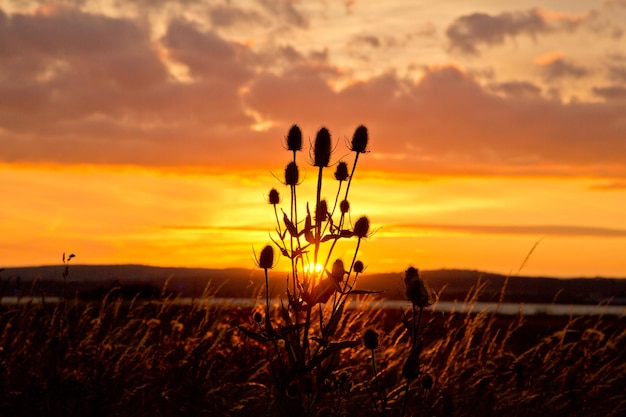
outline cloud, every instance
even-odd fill
[[[309,18],[296,7],[297,1],[293,0],[256,0],[266,11],[289,27],[304,28],[308,28],[310,23]]]
[[[260,25],[268,22],[259,12],[253,10],[249,10],[237,7],[229,3],[213,5],[209,8],[209,14],[211,22],[214,27],[229,27],[239,25]]]
[[[613,238],[626,238],[626,229],[564,225],[528,225],[524,226],[514,225],[479,225],[457,224],[425,224],[405,224],[391,225],[385,228],[385,230],[394,231],[394,230],[409,231],[438,230],[436,231],[474,234],[497,235],[530,235],[538,237],[590,237]]]
[[[589,74],[589,70],[584,67],[577,65],[567,58],[560,52],[556,52],[554,53],[548,53],[536,58],[535,63],[540,66],[541,71],[544,77],[548,81],[553,81],[565,78],[583,78]]]
[[[574,15],[562,14],[538,8],[525,11],[507,12],[496,15],[491,15],[484,13],[474,13],[457,18],[445,31],[452,51],[458,52],[470,55],[479,55],[479,46],[491,46],[503,44],[507,38],[513,38],[523,35],[534,37],[538,35],[559,31],[575,29],[589,19],[592,14]]]
[[[626,87],[619,85],[613,85],[615,86],[599,87],[594,87],[593,92],[594,94],[607,100],[626,100]]]
[[[312,138],[321,126],[328,126],[336,142],[347,141],[360,123],[369,126],[372,142],[369,169],[435,175],[574,175],[623,177],[626,170],[624,133],[625,100],[565,103],[545,96],[539,86],[520,79],[483,85],[472,74],[452,65],[425,67],[423,77],[416,81],[391,72],[349,83],[350,69],[332,63],[329,51],[301,51],[294,42],[254,50],[248,45],[226,39],[220,32],[180,18],[167,21],[161,37],[151,38],[152,28],[143,21],[122,17],[109,17],[58,7],[45,12],[6,14],[0,20],[0,160],[22,162],[89,163],[188,167],[276,169],[283,156],[274,152],[293,123],[300,124],[306,137]],[[607,98],[620,90],[606,90],[610,85],[593,91]]]

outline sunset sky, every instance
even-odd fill
[[[298,123],[308,144],[322,125],[328,128],[337,147],[333,161],[353,161],[345,147],[359,123],[369,127],[370,151],[360,159],[351,192],[352,219],[368,214],[375,232],[363,245],[360,257],[371,272],[402,271],[410,265],[425,269],[464,268],[515,274],[535,244],[522,275],[626,277],[626,0],[448,1],[390,0],[301,1],[295,0],[92,0],[56,1],[0,0],[0,267],[61,263],[62,252],[76,253],[75,263],[94,264],[138,263],[158,266],[254,267],[253,252],[269,242],[275,216],[265,197],[273,186],[285,196],[289,190],[279,182],[290,156],[283,143],[291,124]],[[316,170],[304,164],[309,154],[299,155],[304,173],[303,195],[313,201]],[[331,167],[325,197],[334,197]]]

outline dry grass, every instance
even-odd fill
[[[199,302],[190,307],[177,305],[172,299],[161,302],[128,302],[111,294],[99,303],[86,304],[76,301],[54,306],[32,305],[3,306],[0,316],[0,408],[6,416],[65,416],[270,415],[274,414],[275,389],[267,368],[274,346],[249,339],[238,330],[241,325],[254,326],[253,311],[226,306],[210,307]],[[501,415],[522,416],[549,415],[588,416],[592,415],[617,416],[626,413],[626,397],[623,390],[626,382],[626,333],[623,319],[573,318],[563,328],[544,337],[521,351],[513,341],[517,333],[543,331],[535,319],[529,330],[523,316],[506,320],[487,313],[438,315],[427,313],[424,319],[422,362],[423,375],[429,374],[435,382],[426,390],[421,379],[410,386],[406,415]],[[343,350],[332,358],[333,368],[320,385],[302,380],[296,388],[319,397],[310,410],[311,415],[378,415],[382,413],[369,350],[362,346]],[[381,338],[376,354],[380,380],[388,398],[386,415],[400,415],[405,385],[401,370],[411,338],[397,314],[386,316],[384,311],[355,310],[345,312],[338,326],[338,337],[360,337],[368,325],[376,327]]]

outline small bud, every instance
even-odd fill
[[[360,125],[355,132],[352,140],[350,149],[355,152],[360,153],[364,153],[367,151],[368,139],[368,132],[366,126]]]
[[[314,166],[319,167],[326,167],[329,165],[331,153],[331,140],[329,131],[324,127],[318,131],[315,141],[314,146]]]
[[[366,238],[368,234],[370,225],[369,220],[366,216],[362,216],[355,222],[353,233],[359,238]]]
[[[259,268],[264,269],[269,269],[273,268],[274,254],[273,247],[269,245],[266,245],[261,252],[258,260],[258,264]]]
[[[355,262],[353,268],[356,273],[360,273],[363,272],[364,268],[364,263],[359,260]]]
[[[342,161],[338,163],[336,170],[334,174],[335,178],[339,181],[343,181],[347,180],[349,176],[348,171],[348,164]]]
[[[287,185],[294,186],[298,184],[299,180],[299,170],[297,164],[294,162],[290,162],[287,166],[285,170],[285,184]]]
[[[261,323],[263,318],[261,313],[259,312],[255,312],[253,316],[254,321],[258,324]]]
[[[415,379],[419,376],[420,372],[419,367],[420,369],[420,364],[419,351],[414,349],[409,355],[406,360],[402,368],[402,374],[406,379],[410,381]]]
[[[367,349],[374,350],[379,347],[379,337],[378,333],[374,330],[370,328],[369,328],[364,331],[363,339],[364,345]]]
[[[287,138],[287,149],[290,151],[300,151],[302,147],[302,133],[299,127],[295,123],[289,131]]]
[[[331,277],[337,282],[342,282],[344,276],[346,272],[343,261],[341,259],[337,259],[333,264],[332,268]]]
[[[408,300],[412,302],[415,306],[422,307],[429,307],[432,303],[430,292],[422,278],[419,275],[419,271],[413,267],[409,267],[405,273],[405,277],[404,279],[406,287],[406,295]]]
[[[301,383],[301,389],[304,394],[311,394],[315,392],[316,391],[316,387],[315,378],[311,375],[306,375],[302,376]]]
[[[430,390],[432,387],[434,382],[432,376],[429,374],[427,373],[423,375],[421,381],[422,387],[426,390]]]
[[[348,201],[349,200],[344,200],[340,203],[340,207],[341,213],[346,214],[350,209],[350,205]]]
[[[327,219],[328,211],[328,206],[326,200],[321,200],[318,205],[316,211],[315,220],[317,224],[321,223]]]
[[[278,191],[274,188],[270,190],[269,195],[269,204],[274,205],[275,205],[279,204],[280,200],[280,196]]]

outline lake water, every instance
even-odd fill
[[[475,313],[484,312],[494,312],[504,315],[515,315],[521,312],[525,315],[532,315],[543,314],[559,316],[605,315],[626,317],[626,306],[551,304],[519,303],[499,303],[479,302],[469,303],[440,301],[428,309],[437,312],[471,312]],[[264,300],[247,298],[183,298],[174,299],[176,304],[187,305],[194,303],[210,306],[220,306],[253,307],[259,305],[264,305]],[[407,310],[411,308],[411,304],[407,301],[393,300],[367,301],[349,300],[345,308],[401,309]],[[1,297],[0,304],[5,305],[26,304],[26,303],[41,304],[41,297]],[[60,302],[60,297],[46,297],[46,303],[53,304]],[[280,304],[280,299],[272,299],[272,303],[276,308]]]

